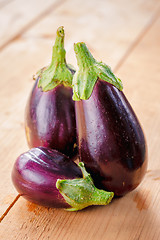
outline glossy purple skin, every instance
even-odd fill
[[[45,92],[42,91],[41,88],[38,88],[38,79],[37,79],[28,101],[26,108],[25,115],[25,125],[26,133],[28,144],[30,148],[41,146],[43,146],[58,150],[66,155],[71,157],[77,153],[77,149],[74,148],[74,144],[76,143],[76,132],[75,109],[75,105],[72,99],[72,89],[68,87],[64,87],[63,85],[59,85],[52,90]]]
[[[57,179],[71,179],[83,177],[81,171],[77,164],[76,164],[66,156],[62,154],[55,150],[53,150],[43,147],[34,148],[23,154],[18,157],[14,165],[12,173],[12,180],[18,192],[25,198],[30,201],[44,206],[51,207],[62,208],[66,208],[70,207],[66,202],[56,187],[56,183]]]
[[[147,163],[146,145],[144,135],[141,127],[134,112],[122,91],[120,91],[112,85],[101,80],[98,80],[95,86],[91,96],[88,100],[77,101],[75,106],[76,112],[77,129],[80,160],[84,162],[87,170],[89,171],[97,186],[106,190],[113,191],[118,196],[123,195],[137,187],[141,181],[146,171]]]

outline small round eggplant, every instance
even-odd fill
[[[83,164],[81,162],[78,167],[78,165],[68,158],[68,157],[57,151],[43,147],[33,148],[18,157],[14,165],[12,173],[12,180],[14,185],[19,193],[25,198],[30,201],[47,207],[66,208],[70,211],[75,211],[80,210],[90,205],[106,205],[110,202],[113,197],[113,193],[97,189],[94,185],[92,180],[90,176],[86,171]]]
[[[139,122],[131,106],[122,91],[122,85],[120,79],[116,78],[109,67],[103,63],[96,62],[84,43],[77,43],[75,46],[75,50],[79,66],[79,70],[76,74],[73,80],[74,88],[74,100],[81,100],[76,102],[76,117],[77,125],[78,143],[80,158],[85,164],[86,169],[90,172],[96,186],[109,191],[113,191],[117,196],[121,196],[136,188],[140,183],[145,174],[147,166],[147,149],[144,134]]]
[[[34,147],[43,146],[58,150],[66,155],[71,157],[77,155],[76,142],[76,130],[75,111],[75,107],[74,102],[72,99],[72,80],[74,71],[67,65],[65,61],[64,38],[64,31],[62,26],[57,31],[57,35],[55,43],[53,47],[52,61],[49,67],[43,69],[37,74],[37,78],[28,100],[25,112],[25,128],[27,140],[28,144],[30,148]]]
[[[57,151],[43,147],[38,148],[33,148],[18,157],[13,168],[12,174],[12,178],[14,185],[19,193],[28,200],[38,204],[50,207],[64,207],[62,208],[70,207],[64,200],[64,199],[56,187],[56,183],[57,179],[70,179],[83,177],[80,168],[72,161],[68,157]]]

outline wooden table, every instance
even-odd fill
[[[136,240],[160,240],[160,10],[160,1],[156,0],[94,0],[90,1],[80,0],[0,0],[0,124],[0,212],[1,216],[0,235],[0,240],[20,239],[30,240],[45,239],[62,240]],[[148,145],[148,170],[142,183],[137,189],[122,198],[114,200],[110,205],[102,207],[94,207],[78,212],[67,212],[63,210],[46,208],[30,203],[18,195],[11,181],[11,171],[17,156],[28,149],[24,131],[24,110],[27,99],[33,85],[32,76],[40,68],[50,63],[52,46],[54,42],[56,29],[62,25],[66,28],[65,46],[67,53],[67,61],[76,66],[72,43],[79,41],[85,42],[97,60],[101,60],[111,66],[115,73],[123,80],[124,92],[132,105],[144,129]]]

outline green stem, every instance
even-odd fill
[[[77,211],[85,208],[91,205],[105,205],[109,204],[112,199],[114,195],[114,193],[113,192],[109,192],[102,190],[96,188],[90,175],[85,169],[84,164],[80,161],[79,166],[81,169],[83,176],[83,178],[77,179],[68,180],[64,180],[58,179],[56,183],[56,186],[59,191],[65,200],[71,207],[66,210],[70,211]]]
[[[91,96],[93,89],[97,80],[100,79],[112,84],[120,90],[122,90],[122,84],[121,80],[116,77],[111,70],[109,66],[108,66],[102,62],[97,62],[92,55],[88,49],[85,43],[81,42],[80,43],[74,44],[74,50],[76,55],[78,67],[79,67],[78,71],[76,73],[73,78],[73,98],[76,102],[77,101],[81,99],[86,100]]]
[[[58,85],[62,84],[66,86],[71,87],[72,85],[72,79],[73,77],[71,72],[66,64],[66,60],[65,58],[66,52],[64,48],[64,31],[63,27],[59,27],[57,31],[57,34],[54,46],[53,47],[52,55],[52,59],[51,63],[48,68],[44,69],[38,73],[39,80],[38,87],[41,87],[43,91],[47,91],[51,90],[57,86]]]

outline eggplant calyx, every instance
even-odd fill
[[[81,162],[80,161],[79,166],[81,169],[83,176],[83,178],[67,180],[58,179],[56,183],[56,186],[59,191],[65,200],[71,207],[66,209],[66,210],[71,211],[76,211],[81,210],[89,206],[94,205],[106,205],[110,203],[114,195],[114,193],[113,192],[109,192],[102,190],[96,188],[91,177],[91,176],[86,170],[83,163]]]
[[[97,80],[100,79],[112,84],[120,90],[124,89],[123,88],[121,80],[115,76],[110,67],[104,63],[96,61],[88,49],[85,43],[81,42],[74,44],[74,50],[76,55],[78,67],[79,67],[78,71],[75,74],[73,78],[73,100],[78,101],[81,99],[86,100],[91,96],[92,92]]]
[[[41,87],[43,91],[47,91],[51,90],[57,86],[58,85],[62,84],[65,86],[72,87],[72,80],[73,76],[70,70],[70,68],[71,67],[67,66],[65,57],[66,53],[65,49],[64,48],[64,29],[63,27],[59,27],[57,30],[57,33],[55,43],[53,47],[52,56],[52,60],[50,65],[45,69],[43,69],[37,73],[39,80],[38,87]]]

